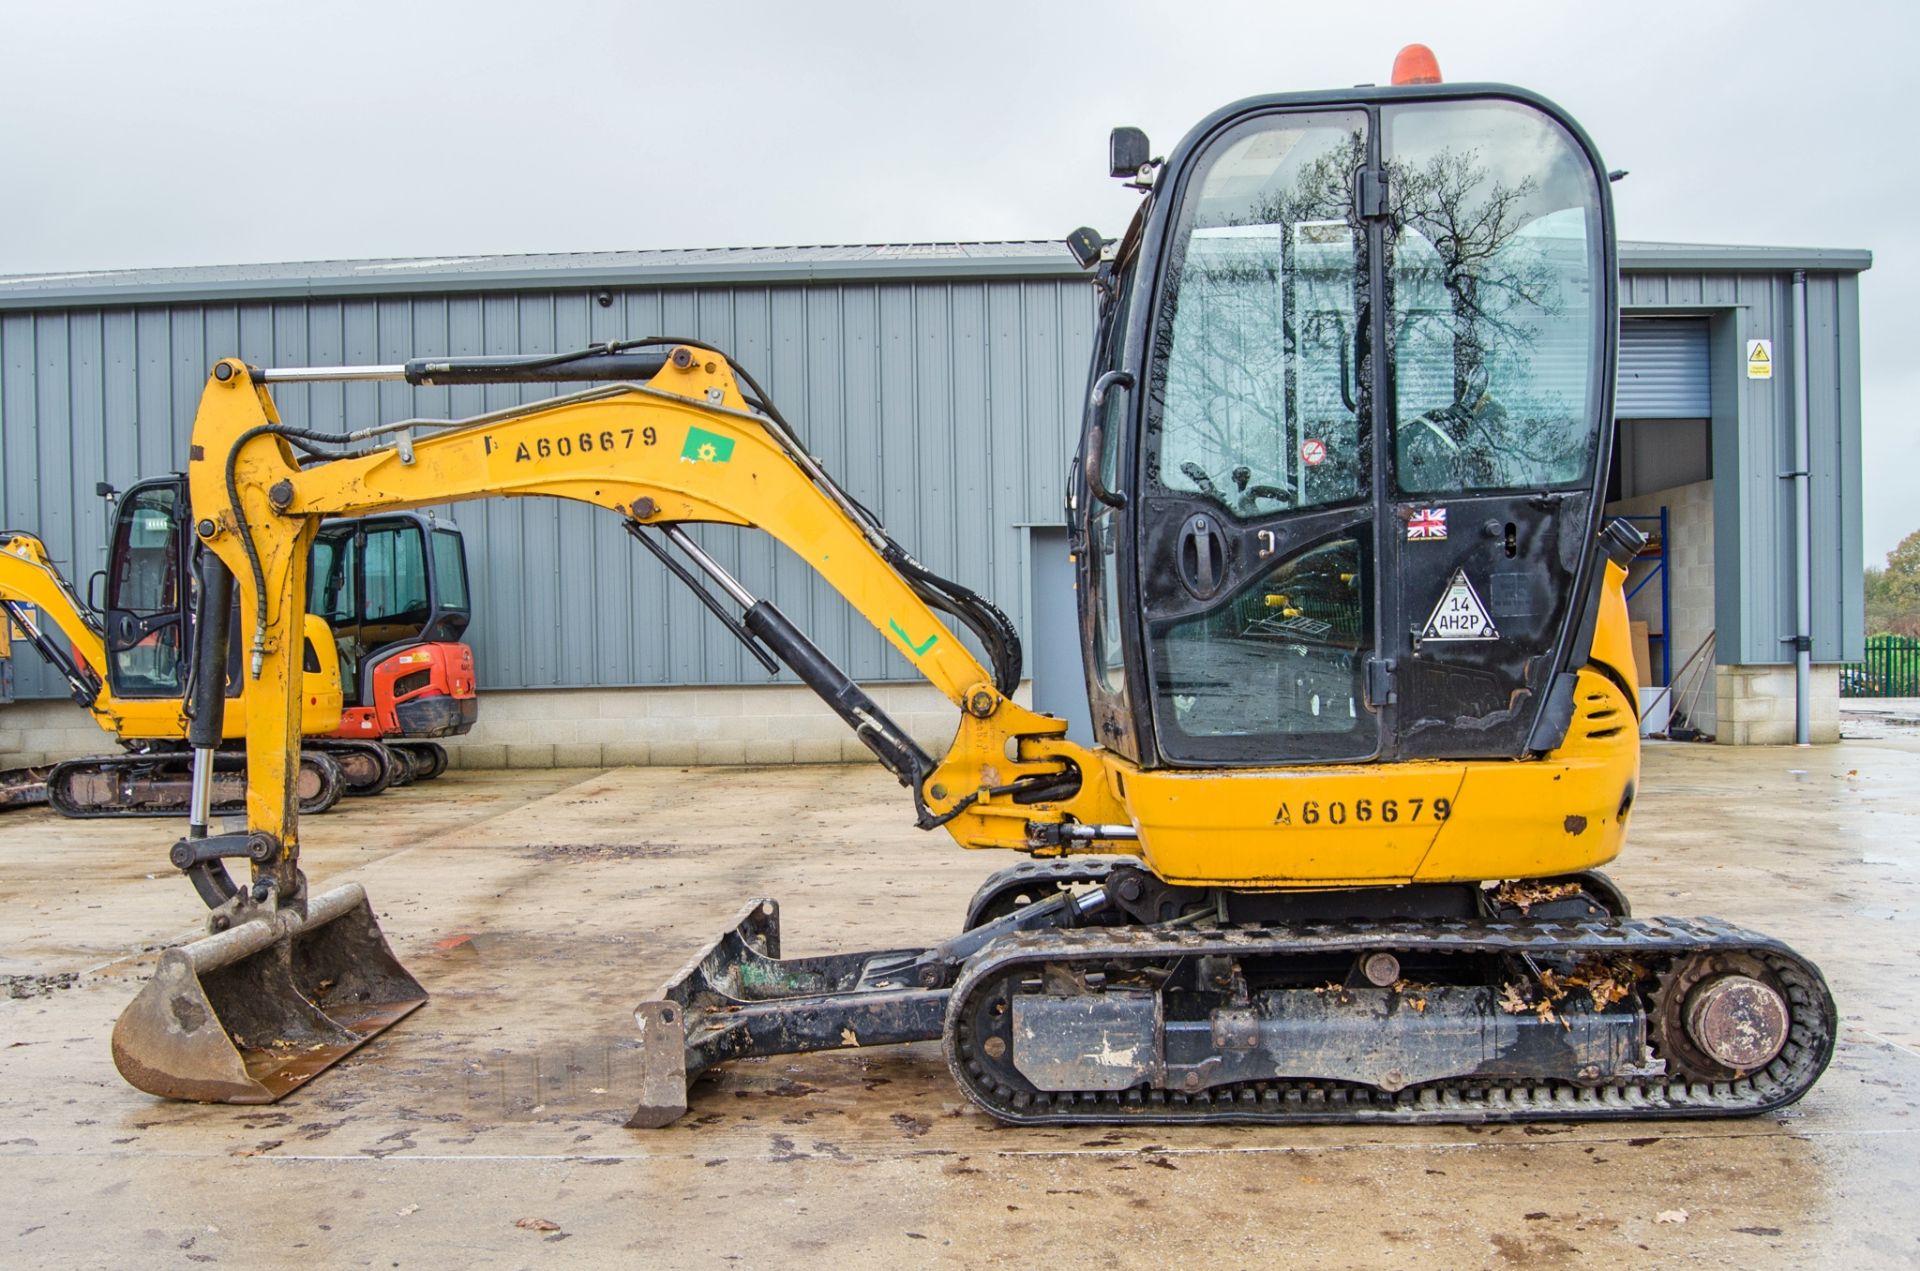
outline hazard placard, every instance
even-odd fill
[[[1498,640],[1500,636],[1485,606],[1470,582],[1463,568],[1455,571],[1420,636],[1420,640]]]
[[[1752,380],[1770,380],[1772,373],[1772,343],[1770,339],[1751,339],[1746,342],[1746,376]]]

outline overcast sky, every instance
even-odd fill
[[[1211,109],[1248,94],[1383,81],[1401,43],[1430,43],[1448,79],[1515,82],[1555,98],[1585,124],[1609,165],[1632,170],[1616,191],[1623,238],[1872,249],[1876,264],[1862,279],[1867,562],[1920,525],[1920,440],[1911,405],[1920,394],[1920,173],[1914,57],[1920,4],[1886,2],[1349,3],[1343,0],[1152,4],[1116,0],[920,5],[901,0],[699,4],[258,0],[244,4],[0,0],[0,273],[337,258],[668,247],[1056,237],[1083,222],[1117,234],[1135,199],[1103,176],[1106,130],[1120,122],[1146,127],[1159,154]]]

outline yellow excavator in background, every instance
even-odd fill
[[[1162,160],[1136,129],[1115,130],[1109,167],[1144,197],[1117,244],[1085,229],[1068,240],[1102,297],[1090,392],[1068,503],[1096,748],[1068,741],[1065,722],[1019,706],[1020,642],[997,608],[914,560],[825,470],[746,370],[700,340],[652,337],[534,358],[422,358],[391,367],[313,370],[216,364],[195,419],[190,477],[209,605],[226,606],[235,576],[247,618],[248,829],[189,833],[172,857],[217,904],[210,937],[171,951],[114,1030],[115,1062],[140,1089],[176,1098],[257,1103],[278,1098],[426,1001],[425,991],[391,955],[358,885],[308,894],[293,795],[308,546],[323,518],[489,497],[547,495],[608,508],[760,656],[788,667],[830,704],[906,788],[923,828],[1037,858],[988,879],[955,937],[935,946],[785,959],[774,901],[761,898],[638,1010],[643,1091],[634,1126],[673,1121],[699,1074],[730,1059],[937,1038],[966,1096],[1008,1123],[1412,1121],[1741,1116],[1792,1103],[1830,1058],[1836,1013],[1818,969],[1775,940],[1710,919],[1639,919],[1598,868],[1619,852],[1640,779],[1623,578],[1639,537],[1603,515],[1617,326],[1615,239],[1606,170],[1574,121],[1528,91],[1397,73],[1395,86],[1254,98],[1217,111]],[[944,755],[928,755],[785,616],[710,558],[686,525],[759,527],[816,570],[959,710],[958,732]],[[281,424],[271,387],[321,376],[437,384],[589,382],[584,390],[463,420],[378,422],[338,436]],[[224,624],[202,624],[201,665],[225,666]],[[225,700],[203,691],[195,726],[209,727]],[[243,856],[252,878],[234,884],[223,861]]]
[[[185,477],[178,473],[144,479],[122,493],[103,483],[98,489],[112,507],[103,605],[84,604],[37,536],[17,531],[0,531],[0,612],[66,681],[73,697],[127,752],[0,771],[0,808],[47,804],[69,817],[180,815],[187,812],[191,789],[186,707],[194,625],[195,543]],[[426,515],[408,514],[329,521],[318,536],[303,673],[301,808],[308,814],[329,810],[343,794],[370,795],[443,773],[449,756],[434,738],[466,733],[477,718],[472,649],[461,641],[471,617],[464,548],[459,529]],[[244,757],[230,744],[215,758],[214,812],[241,809]],[[236,663],[221,674],[230,696],[240,693],[243,681]],[[244,735],[237,712],[222,730],[228,744]]]
[[[185,754],[176,748],[186,738],[182,696],[117,696],[105,675],[109,657],[106,636],[36,536],[12,530],[0,534],[0,625],[15,629],[67,680],[74,702],[87,710],[96,723],[130,748],[126,753],[0,771],[0,808],[49,804],[66,816],[179,815],[187,811]],[[318,616],[306,615],[299,723],[303,736],[326,735],[339,726],[342,708],[341,678],[330,627]],[[341,758],[306,748],[294,784],[301,811],[311,814],[330,809],[350,786]],[[211,792],[214,813],[240,811],[244,784],[244,757],[234,752],[217,765]],[[161,658],[184,664],[181,651],[156,630],[146,634],[131,656],[149,662]],[[244,718],[236,712],[222,730],[226,741],[243,737]]]

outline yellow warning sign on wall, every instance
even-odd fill
[[[1770,380],[1772,373],[1772,354],[1771,339],[1751,339],[1746,342],[1746,375],[1749,380]]]

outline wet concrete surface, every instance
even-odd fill
[[[965,1103],[933,1044],[738,1064],[696,1089],[690,1115],[664,1132],[622,1128],[635,1100],[631,1006],[755,895],[779,898],[788,954],[930,942],[953,930],[977,881],[1014,858],[968,853],[913,829],[899,788],[871,768],[458,772],[309,822],[306,861],[316,883],[363,881],[399,954],[434,996],[431,1004],[281,1104],[256,1108],[167,1105],[124,1086],[110,1065],[107,1035],[163,945],[191,933],[199,903],[165,863],[173,822],[65,822],[41,809],[0,815],[0,1140],[0,1243],[8,1266],[533,1266],[559,1262],[710,1267],[1090,1264],[1108,1266],[1911,1266],[1920,1261],[1920,1022],[1920,902],[1920,741],[1900,737],[1807,750],[1652,745],[1628,851],[1612,869],[1642,914],[1714,914],[1782,936],[1824,967],[1844,1018],[1835,1064],[1807,1100],[1781,1114],[1732,1122],[1530,1127],[1006,1129]]]

